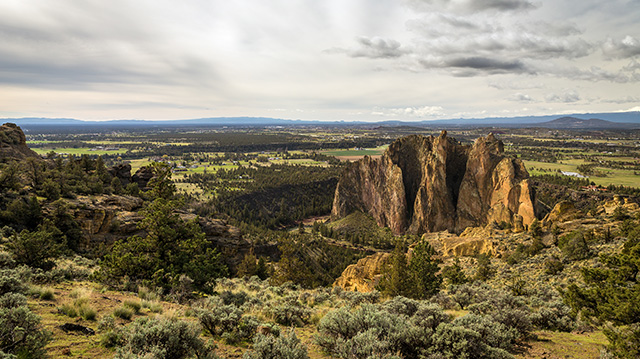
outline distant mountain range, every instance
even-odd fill
[[[425,121],[384,121],[380,122],[344,121],[334,121],[296,120],[262,117],[221,117],[162,121],[156,120],[122,120],[92,121],[64,118],[10,118],[0,119],[1,123],[10,122],[15,123],[27,130],[33,130],[49,128],[60,130],[64,129],[77,130],[90,128],[101,129],[127,129],[193,127],[217,127],[224,126],[245,127],[268,126],[301,126],[305,125],[326,126],[360,126],[364,125],[393,126],[435,127],[439,128],[456,127],[537,127],[555,129],[640,129],[640,111],[628,112],[577,114],[566,115],[562,117],[558,115],[515,117],[505,117],[466,119],[449,119]]]

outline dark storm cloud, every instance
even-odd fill
[[[480,72],[491,74],[506,73],[522,73],[531,72],[520,60],[503,60],[486,57],[467,57],[465,58],[457,58],[445,61],[445,66],[448,67],[476,70]]]
[[[521,0],[471,0],[466,2],[467,6],[474,11],[496,10],[501,11],[508,11],[529,10],[537,7],[529,1]]]

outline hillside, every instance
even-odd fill
[[[582,119],[574,117],[563,117],[545,122],[537,123],[533,126],[552,129],[633,129],[640,128],[640,124],[616,122],[592,118],[593,119]]]
[[[530,182],[520,161],[504,152],[503,143],[492,135],[480,137],[474,144],[461,144],[444,133],[430,137],[412,135],[392,143],[380,162],[369,159],[347,164],[313,153],[230,153],[223,156],[191,152],[134,165],[89,154],[23,157],[21,151],[6,151],[0,165],[0,358],[90,357],[95,358],[262,358],[417,359],[597,358],[616,354],[624,358],[638,357],[636,304],[639,300],[637,269],[640,235],[640,209],[634,188],[586,189],[582,180],[543,182],[544,176]],[[335,193],[356,204],[376,203],[372,189],[403,189],[395,193],[378,192],[378,200],[415,198],[413,208],[428,208],[430,212],[415,215],[428,230],[393,234],[393,228],[380,226],[376,214],[357,210],[328,222],[329,208]],[[520,214],[524,182],[550,206],[526,224],[511,219]],[[28,150],[19,127],[1,126],[7,143]],[[201,192],[177,192],[190,179]],[[336,176],[344,169],[343,176],[336,187]],[[196,163],[206,165],[198,174]]]

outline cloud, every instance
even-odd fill
[[[387,117],[417,118],[431,118],[445,115],[444,114],[444,109],[440,106],[423,106],[421,107],[414,107],[392,108],[376,108],[370,113],[373,115]]]
[[[574,91],[570,91],[562,94],[554,94],[556,93],[549,94],[545,96],[545,100],[548,102],[563,103],[574,103],[580,101],[580,97],[579,94]]]
[[[467,57],[455,58],[445,61],[445,67],[459,68],[463,69],[474,70],[480,72],[489,74],[512,73],[531,73],[521,61],[517,60],[504,60],[486,57],[481,57],[477,56],[475,57]],[[461,76],[468,76],[465,74],[473,75],[474,72],[460,72]]]
[[[528,1],[524,0],[468,0],[463,2],[465,6],[474,11],[498,10],[499,11],[513,11],[530,10],[536,8],[534,4]]]
[[[504,89],[513,90],[537,89],[545,88],[545,84],[541,82],[530,82],[519,80],[517,81],[513,81],[503,82],[493,81],[489,82],[488,86],[500,90],[506,90]]]
[[[407,50],[402,49],[400,42],[392,39],[385,39],[377,37],[372,38],[360,37],[357,40],[359,46],[357,49],[347,50],[348,55],[352,57],[363,57],[375,59],[384,58],[396,58],[402,56],[407,53]]]
[[[102,2],[81,2],[72,6],[62,3],[24,9],[13,9],[17,14],[8,9],[0,12],[0,70],[0,82],[17,85],[68,88],[89,87],[104,84],[153,84],[201,86],[206,79],[211,82],[221,78],[204,53],[194,48],[173,46],[180,40],[176,36],[159,39],[164,32],[152,30],[163,17],[159,14],[136,17],[139,9],[135,5],[111,6]]]
[[[437,9],[445,10],[457,13],[462,13],[466,14],[491,11],[506,12],[523,11],[535,9],[537,6],[531,2],[526,0],[408,0],[409,6],[418,11],[428,12]]]
[[[628,96],[624,97],[615,99],[602,100],[602,102],[607,103],[621,104],[630,103],[640,103],[640,97],[634,96]]]
[[[508,97],[507,100],[517,102],[533,102],[534,100],[532,97],[526,94],[518,93],[517,93]]]
[[[605,56],[609,58],[630,58],[635,57],[640,55],[640,41],[633,37],[628,34],[626,37],[619,41],[609,38],[602,44],[602,50]]]

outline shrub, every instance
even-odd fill
[[[133,315],[134,314],[132,309],[128,307],[122,306],[117,308],[116,308],[113,313],[114,316],[125,320],[131,320],[131,319]]]
[[[104,332],[115,329],[116,325],[115,321],[113,316],[109,315],[107,315],[102,317],[98,324],[98,331],[103,332]]]
[[[226,332],[230,332],[235,330],[239,323],[243,313],[242,310],[233,305],[223,305],[221,299],[213,297],[208,299],[202,303],[200,307],[195,308],[195,313],[204,329],[214,336],[218,336]]]
[[[570,233],[559,238],[558,246],[561,250],[567,259],[572,260],[580,260],[588,258],[591,254],[591,253],[583,232],[581,231],[574,231]]]
[[[78,309],[78,315],[83,318],[83,319],[92,321],[96,320],[97,315],[97,311],[87,303],[83,303],[77,307]]]
[[[470,329],[480,334],[482,342],[490,346],[507,350],[512,348],[519,336],[519,332],[515,329],[495,321],[490,316],[481,316],[473,314],[469,314],[453,320],[453,324],[462,326],[468,329]]]
[[[10,253],[4,251],[0,251],[0,269],[10,269],[15,267],[16,266],[16,262],[15,261],[12,257]]]
[[[160,359],[178,359],[195,357],[203,359],[208,358],[217,358],[209,345],[200,339],[200,326],[179,320],[165,319],[139,318],[124,330],[122,338],[123,345],[117,352],[115,359],[150,357]]]
[[[296,336],[294,331],[292,330],[286,335],[280,336],[276,338],[270,335],[265,336],[261,334],[256,335],[252,350],[245,353],[243,357],[245,359],[308,359],[307,349]]]
[[[463,309],[467,307],[468,305],[481,302],[485,300],[490,296],[490,292],[487,287],[478,285],[471,283],[467,283],[462,285],[456,286],[452,286],[449,291],[451,296],[456,303]]]
[[[5,294],[0,301],[3,305],[0,308],[0,354],[4,354],[7,358],[11,355],[27,358],[46,358],[46,351],[44,348],[51,339],[50,333],[40,328],[40,318],[29,310],[26,305],[20,305],[27,299],[23,297],[19,297],[14,294],[9,295]]]
[[[130,300],[126,300],[123,302],[123,306],[126,307],[130,308],[134,313],[135,314],[139,314],[140,311],[142,307],[141,303],[138,301]]]
[[[466,328],[455,323],[443,323],[438,328],[436,332],[433,336],[433,346],[430,350],[432,354],[438,354],[434,357],[450,359],[465,358],[484,358],[488,359],[493,358],[513,358],[510,354],[502,349],[493,347],[483,342],[482,335],[474,330]]]
[[[49,288],[44,288],[40,290],[39,297],[40,299],[49,301],[54,299],[55,296],[54,293],[53,289]]]
[[[397,296],[392,299],[386,302],[382,305],[382,309],[383,309],[392,314],[397,315],[402,315],[411,316],[418,310],[420,303],[418,301],[400,296]]]
[[[545,273],[549,275],[555,275],[559,273],[564,269],[564,265],[561,260],[555,257],[548,259],[544,262],[545,269]]]
[[[237,307],[241,307],[249,298],[249,296],[245,291],[240,291],[235,293],[227,290],[219,294],[220,299],[222,300],[225,305],[229,305],[233,304]]]
[[[27,298],[23,295],[19,293],[6,293],[0,297],[0,308],[6,308],[4,309],[15,308],[27,305]]]
[[[18,235],[13,237],[12,241],[7,245],[17,263],[47,270],[52,268],[54,264],[53,260],[59,256],[61,251],[60,237],[64,237],[62,233],[48,221],[39,227],[37,231],[31,232],[24,230]]]
[[[19,271],[15,269],[5,269],[0,271],[0,295],[7,293],[26,293],[28,288],[25,282],[24,277],[20,275]]]
[[[161,299],[159,294],[156,292],[151,291],[148,287],[142,286],[141,285],[138,289],[138,295],[140,299],[150,301],[158,301]]]
[[[573,330],[576,324],[575,318],[571,313],[571,309],[561,301],[555,301],[538,309],[539,310],[531,315],[531,320],[533,325],[541,329],[552,330],[556,331],[569,332]]]
[[[301,305],[296,301],[289,301],[288,303],[272,306],[267,309],[269,316],[278,324],[289,326],[293,325],[298,326],[302,326],[309,321],[311,314],[311,309]]]
[[[67,303],[62,305],[62,306],[58,308],[58,311],[70,317],[74,318],[78,316],[78,313],[74,305],[70,304],[71,303]]]
[[[141,306],[144,308],[148,308],[151,313],[162,313],[163,309],[162,304],[158,302],[152,301],[143,300],[142,302],[141,300]]]
[[[468,307],[471,313],[483,315],[490,315],[494,320],[518,331],[520,336],[525,336],[529,334],[532,328],[531,320],[529,316],[530,310],[522,299],[507,293],[495,292],[486,300],[480,303],[474,304]]]
[[[366,358],[372,355],[392,354],[401,349],[414,351],[421,346],[425,346],[424,343],[409,343],[408,339],[419,338],[427,338],[423,335],[413,336],[407,336],[409,323],[406,317],[391,314],[375,305],[366,304],[352,311],[344,307],[327,313],[320,321],[318,328],[318,335],[315,339],[317,344],[330,354],[343,358]],[[348,356],[349,352],[353,352],[353,356]],[[376,352],[365,352],[369,349]]]

